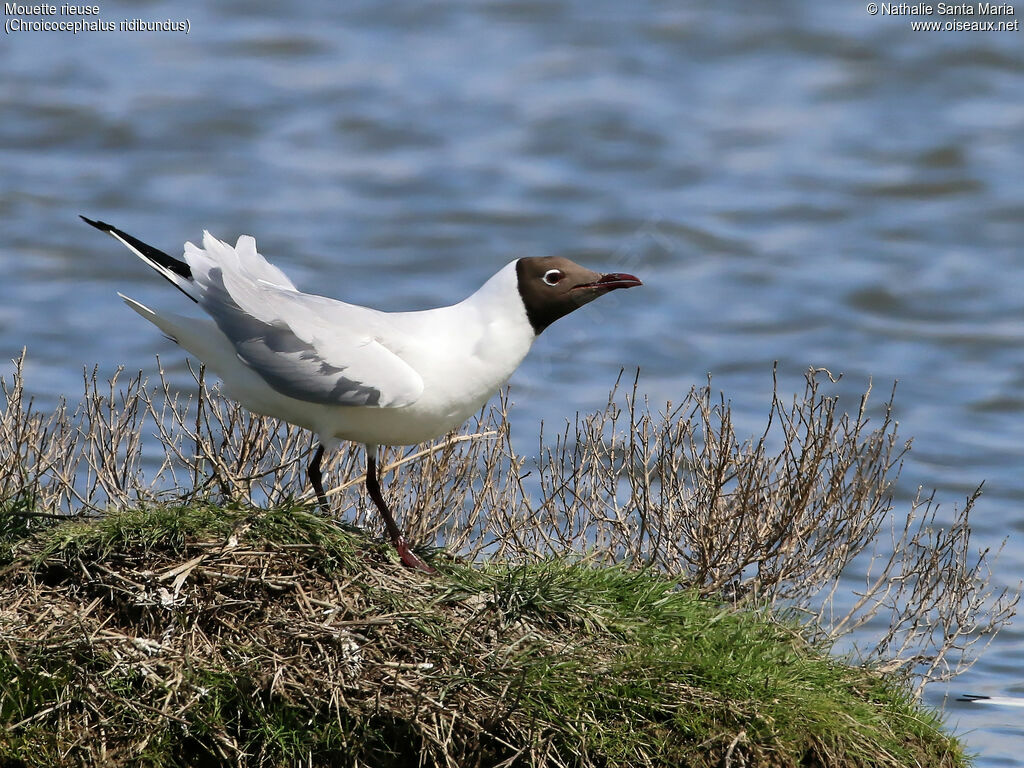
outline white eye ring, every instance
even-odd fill
[[[556,269],[550,269],[544,274],[542,278],[545,283],[550,286],[554,286],[564,277],[564,273],[560,270]]]

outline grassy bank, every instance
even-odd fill
[[[112,514],[100,520],[62,521],[0,512],[0,766],[128,765],[601,766],[955,766],[964,764],[961,748],[901,685],[865,669],[848,666],[807,643],[797,628],[764,612],[737,609],[684,590],[665,576],[562,560],[534,561],[524,565],[464,565],[436,551],[430,560],[441,573],[431,578],[402,569],[384,544],[295,508],[259,512],[199,505]]]

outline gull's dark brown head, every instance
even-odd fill
[[[604,294],[616,289],[643,285],[634,275],[619,273],[602,274],[585,268],[566,258],[560,257],[527,257],[517,260],[516,265],[519,292],[524,304],[527,316],[534,330],[538,335],[553,322]]]

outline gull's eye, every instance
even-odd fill
[[[550,286],[554,286],[555,285],[564,278],[564,274],[561,270],[555,269],[551,269],[544,273],[542,278],[545,283]]]

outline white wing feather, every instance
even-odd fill
[[[282,271],[265,260],[257,251],[254,238],[242,236],[234,248],[204,232],[203,249],[186,242],[184,255],[199,289],[198,302],[232,343],[240,359],[277,391],[294,398],[322,404],[362,406],[401,407],[415,402],[423,392],[423,380],[412,367],[380,342],[380,332],[387,324],[385,313],[299,292]]]

